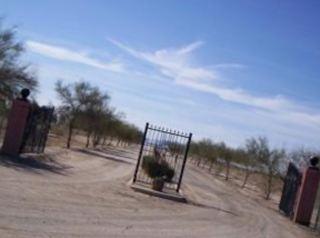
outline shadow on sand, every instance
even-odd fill
[[[235,216],[239,216],[239,215],[231,211],[227,210],[214,206],[210,205],[207,205],[199,203],[192,201],[188,201],[188,203],[187,204],[198,207],[208,209],[212,209],[222,212]]]
[[[116,156],[122,157],[127,159],[134,160],[137,158],[138,152],[139,151],[133,151],[122,149],[115,148],[109,147],[102,147],[95,150],[99,151]]]
[[[11,168],[18,170],[22,170],[35,173],[40,174],[43,172],[49,172],[61,175],[66,175],[66,170],[72,168],[71,166],[67,166],[58,162],[54,159],[52,155],[47,155],[42,154],[38,155],[31,155],[11,156],[3,154],[0,154],[0,166]]]
[[[113,157],[108,154],[104,153],[104,151],[103,150],[99,150],[93,151],[95,150],[85,149],[78,148],[76,149],[71,149],[77,152],[83,153],[88,155],[98,157],[112,161],[122,163],[129,164],[133,164],[129,162],[120,158]],[[120,154],[121,155],[115,155],[118,157],[124,157],[122,158],[127,159],[127,157],[125,157]],[[132,159],[131,157],[130,159]]]

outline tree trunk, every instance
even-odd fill
[[[215,175],[219,175],[222,169],[222,168],[221,164],[217,163],[216,170],[215,171]]]
[[[214,162],[213,164],[213,161],[210,162],[209,172],[211,173],[213,166]]]
[[[204,160],[203,165],[202,163],[202,167],[204,170],[207,164],[207,160]]]
[[[193,164],[196,165],[198,161],[197,157],[194,157],[192,160]]]
[[[88,148],[90,143],[90,140],[91,132],[88,132],[87,135],[86,148]]]
[[[199,167],[201,162],[201,158],[198,158],[197,165],[197,167]]]
[[[245,177],[243,183],[241,187],[244,188],[245,188],[245,186],[247,182],[250,175],[250,173],[249,169],[247,169],[245,175]]]
[[[99,143],[100,139],[99,135],[98,135],[95,133],[92,140],[93,147],[96,148],[96,147]]]
[[[268,177],[266,191],[266,198],[264,199],[269,200],[270,198],[272,186],[272,180],[273,176],[271,172],[270,174],[269,172]]]
[[[73,127],[74,121],[73,120],[74,119],[70,120],[69,125],[67,144],[67,148],[69,149],[70,147],[72,136],[73,131]]]
[[[98,146],[100,144],[101,140],[101,135],[99,134],[97,135],[96,146]]]
[[[226,175],[225,180],[228,180],[229,179],[230,167],[230,162],[227,162],[226,165]]]
[[[108,137],[104,135],[103,138],[103,140],[102,145],[105,146],[107,138]]]

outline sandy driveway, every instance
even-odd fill
[[[238,189],[214,178],[189,165],[185,174],[183,189],[194,204],[187,204],[177,203],[134,192],[127,184],[132,175],[137,151],[122,151],[111,149],[102,152],[77,150],[70,151],[64,150],[58,152],[53,148],[47,149],[50,159],[38,159],[39,162],[28,161],[27,165],[2,158],[0,164],[0,237],[140,237],[250,237],[254,238],[265,237],[313,237],[313,234],[306,229],[290,222],[276,211],[268,208],[244,194]]]

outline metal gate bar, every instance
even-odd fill
[[[34,106],[31,111],[28,119],[26,127],[24,133],[23,142],[20,151],[23,153],[29,152],[34,153],[43,153],[46,145],[47,140],[51,122],[53,117],[54,107],[48,107],[44,106],[42,107]]]
[[[148,177],[145,173],[142,168],[142,161],[145,156],[152,156],[156,153],[160,153],[162,159],[166,161],[170,168],[174,170],[174,175],[171,182],[165,182],[165,189],[174,191],[179,192],[181,185],[182,180],[187,158],[192,136],[192,133],[189,134],[161,127],[154,126],[146,123],[145,129],[141,143],[139,154],[133,178],[133,183],[139,182],[139,183],[151,185],[152,179]]]
[[[288,169],[283,188],[281,199],[279,205],[279,209],[284,212],[285,215],[289,217],[293,216],[293,213],[294,205],[299,187],[301,182],[301,173],[293,163],[289,163]]]

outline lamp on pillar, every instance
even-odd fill
[[[28,117],[31,107],[28,97],[30,93],[29,89],[24,88],[20,91],[21,96],[13,101],[11,108],[9,113],[7,126],[4,140],[2,150],[3,153],[15,156],[19,155],[22,142],[23,138],[24,131],[27,124]]]
[[[294,221],[303,225],[309,225],[311,218],[317,193],[320,176],[320,171],[317,165],[319,162],[319,157],[312,157],[310,160],[310,166],[305,170],[303,174],[301,186],[299,191],[293,219]]]

